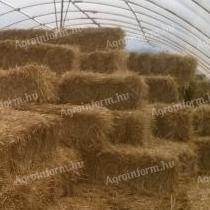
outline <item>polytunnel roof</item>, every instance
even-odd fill
[[[40,28],[51,29],[78,27],[120,27],[126,31],[127,39],[132,39],[140,41],[152,47],[163,47],[168,50],[181,53],[187,55],[191,55],[197,58],[199,62],[199,70],[210,77],[209,58],[210,45],[209,41],[210,33],[210,0],[20,0],[0,0],[0,30],[19,28],[30,29]]]

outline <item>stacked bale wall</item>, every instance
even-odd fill
[[[85,178],[90,183],[103,183],[107,188],[112,185],[117,188],[123,185],[134,193],[141,192],[157,196],[157,194],[174,193],[178,188],[179,179],[195,175],[196,161],[196,152],[198,156],[198,164],[202,169],[209,170],[207,161],[209,157],[208,123],[209,109],[205,108],[193,110],[186,108],[179,110],[165,109],[163,105],[159,105],[153,110],[144,106],[147,99],[152,103],[176,103],[179,99],[178,92],[193,82],[196,62],[193,58],[175,55],[157,54],[131,54],[128,61],[128,66],[133,73],[123,72],[113,72],[126,69],[124,62],[127,55],[121,51],[106,51],[110,44],[120,40],[125,36],[121,29],[99,28],[101,29],[89,29],[57,39],[47,40],[53,43],[79,46],[82,52],[80,66],[82,71],[91,71],[96,72],[69,72],[63,75],[59,82],[57,97],[52,86],[56,83],[54,77],[40,67],[27,67],[27,72],[20,68],[17,72],[11,71],[0,73],[0,79],[3,90],[0,95],[4,99],[18,96],[26,90],[31,90],[38,87],[45,97],[58,98],[60,105],[45,104],[39,105],[28,105],[17,107],[21,112],[13,111],[10,124],[15,127],[19,127],[11,122],[23,124],[26,129],[30,127],[30,133],[17,129],[15,134],[8,133],[8,127],[2,130],[2,143],[10,143],[12,148],[8,153],[11,170],[21,161],[25,162],[41,157],[44,161],[48,159],[41,152],[48,148],[45,142],[49,135],[47,130],[56,125],[60,128],[56,129],[50,133],[59,140],[58,152],[47,167],[51,167],[51,164],[65,164],[73,157],[81,158],[85,164]],[[78,183],[76,174],[63,174],[63,176],[51,177],[47,180],[41,180],[30,187],[17,186],[1,190],[0,207],[9,209],[13,206],[22,209],[27,208],[46,209],[46,205],[53,202],[66,195],[73,196],[74,184]],[[27,55],[26,50],[30,56],[36,55],[36,62],[46,64],[56,71],[61,72],[73,69],[73,61],[68,58],[72,55],[68,47],[47,45],[48,49],[41,45],[28,49],[21,49],[16,56],[24,62],[33,62]],[[32,38],[36,34],[41,36],[46,31],[21,31],[0,33],[0,37],[7,37],[24,41]],[[193,128],[196,135],[205,136],[206,140],[194,141],[197,150],[190,146],[193,139]],[[30,119],[28,124],[19,119],[19,113],[23,113],[25,119],[27,114]],[[31,152],[30,147],[25,157],[22,153],[29,145],[34,145]],[[148,144],[148,139],[151,131],[153,131],[153,142]],[[20,136],[20,142],[13,141],[12,135]],[[40,145],[34,139],[37,134],[42,141]],[[53,139],[49,148],[58,145]],[[39,101],[44,103],[55,101],[51,99]],[[63,64],[59,58],[54,56],[57,52],[62,58]],[[15,87],[8,87],[12,82],[17,83]],[[14,154],[19,158],[15,161],[11,158]],[[4,60],[0,62],[4,66],[8,61]],[[121,43],[119,50],[124,47],[124,42]],[[12,145],[21,145],[25,146],[16,148]],[[29,138],[31,131],[33,130],[33,137]],[[113,95],[118,102],[112,100]],[[5,118],[4,122],[10,121]],[[27,156],[26,161],[22,159]],[[140,77],[137,73],[145,77]],[[37,204],[32,203],[37,200]],[[33,201],[30,206],[29,201]]]

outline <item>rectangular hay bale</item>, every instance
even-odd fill
[[[184,178],[195,177],[193,176],[197,175],[198,170],[197,163],[197,155],[195,150],[193,144],[189,144],[189,142],[181,142],[169,141],[166,139],[155,138],[151,144],[146,147],[149,149],[158,149],[161,154],[161,150],[162,152],[162,153],[176,157],[178,161],[177,164],[178,173],[179,173],[181,179]]]
[[[115,41],[122,40],[124,39],[125,35],[124,31],[122,29],[118,28],[98,27],[100,28],[81,28],[81,30],[77,33],[72,33],[71,35],[63,37],[58,40],[55,40],[55,43],[60,44],[65,44],[74,46],[78,46],[82,53],[83,52],[90,52],[95,51],[106,50],[108,45],[106,44],[109,42],[111,43]],[[119,46],[119,50],[124,48],[124,44],[123,44]]]
[[[194,140],[195,145],[196,145],[197,159],[197,163],[199,168],[199,172],[202,173],[208,173],[209,175],[210,169],[210,161],[209,163],[210,155],[210,137],[199,137]]]
[[[31,168],[35,163],[41,163],[44,159],[47,160],[51,155],[51,158],[55,150],[60,136],[60,119],[53,115],[40,115],[40,114],[27,111],[21,111],[5,109],[0,109],[0,114],[1,116],[0,121],[1,125],[0,136],[0,167],[3,171],[8,172],[11,174],[20,171],[24,172]]]
[[[127,69],[126,64],[126,56],[127,56],[125,52],[116,50],[117,51],[99,51],[88,53],[85,54],[85,53],[82,54],[80,60],[80,69],[83,71],[89,71],[101,73],[112,73],[116,71],[123,71]]]
[[[28,64],[34,63],[42,65],[46,65],[53,71],[59,74],[79,67],[79,50],[75,47],[57,45],[49,44],[39,44],[33,45],[19,46],[16,41],[7,40],[5,41],[0,41],[0,67],[4,69],[14,68],[14,67],[27,65]]]
[[[136,110],[138,111],[114,111],[112,112],[114,117],[113,124],[113,130],[111,133],[111,142],[115,144],[124,144],[139,145],[143,145],[146,143],[144,142],[148,140],[149,127],[148,129],[146,117],[143,112]]]
[[[208,104],[210,101],[210,80],[206,79],[204,80],[194,79],[186,88],[184,93],[184,98],[187,102],[187,100],[192,100],[200,98],[203,98],[204,100],[208,100]]]
[[[202,105],[204,106],[197,107],[193,112],[193,130],[196,135],[201,136],[210,136],[210,106],[208,105]]]
[[[63,137],[61,142],[65,145],[69,147],[73,146],[73,147],[77,149],[81,152],[82,156],[85,160],[92,155],[97,155],[108,143],[109,145],[110,140],[108,135],[112,129],[113,119],[111,113],[107,110],[102,108],[91,110],[84,110],[79,106],[75,107],[67,107],[71,113],[71,109],[74,113],[73,116],[62,114],[63,120],[62,124],[63,128]],[[75,109],[79,111],[75,113]]]
[[[78,105],[87,104],[90,106],[104,106],[110,109],[117,109],[121,110],[130,109],[134,109],[142,105],[146,97],[147,91],[147,86],[144,82],[142,78],[137,75],[128,73],[122,74],[119,73],[111,74],[87,73],[85,72],[76,73],[78,72],[73,72],[64,74],[59,84],[58,96],[60,97],[60,103],[70,103]]]
[[[152,125],[153,135],[157,137],[162,138],[168,139],[176,141],[187,141],[191,139],[192,135],[192,117],[191,110],[187,108],[179,110],[173,110],[173,105],[169,106],[163,105],[158,104],[160,105],[155,105],[152,112],[153,116],[153,120]]]
[[[40,36],[45,34],[47,31],[48,30],[38,29],[11,29],[7,30],[1,30],[0,33],[0,40],[23,40],[35,38],[36,36]]]
[[[139,193],[145,192],[154,194],[159,193],[169,192],[173,192],[177,186],[177,177],[176,158],[171,155],[167,155],[157,150],[148,149],[130,146],[126,146],[114,146],[108,147],[102,151],[95,161],[95,164],[92,163],[92,168],[89,169],[91,174],[90,179],[94,179],[100,182],[104,182],[107,186],[112,185],[132,187],[132,191],[141,192]]]
[[[136,53],[131,53],[128,60],[128,68],[132,71],[140,73],[138,74],[147,75],[170,75],[176,78],[178,84],[189,84],[189,83],[193,78],[197,67],[197,63],[195,59],[192,57],[187,56],[183,56],[176,54],[167,54],[163,53],[157,54],[144,53],[140,54]]]
[[[168,76],[148,76],[144,78],[149,88],[148,92],[149,98],[149,102],[152,103],[157,103],[155,102],[162,103],[168,103],[177,102],[179,98],[178,87],[176,83],[172,77]]]
[[[0,106],[6,108],[16,107],[23,105],[27,103],[57,102],[56,90],[54,84],[55,79],[55,75],[51,72],[46,67],[34,65],[30,65],[24,67],[12,69],[8,71],[0,71]]]

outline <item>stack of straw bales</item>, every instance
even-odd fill
[[[0,67],[7,69],[12,68],[18,66],[23,66],[27,64],[36,63],[42,65],[47,65],[54,71],[58,73],[61,73],[65,71],[70,70],[77,68],[78,68],[78,60],[79,52],[77,48],[73,47],[68,47],[49,44],[40,44],[24,46],[20,46],[14,41],[2,41],[4,42],[0,42],[0,56],[1,58],[0,63]]]
[[[34,111],[43,114],[53,114],[62,116],[62,134],[61,143],[69,147],[72,146],[80,151],[87,157],[93,152],[96,154],[108,146],[110,143],[119,145],[120,144],[140,145],[143,146],[145,142],[143,141],[148,138],[150,132],[147,124],[147,120],[145,114],[139,110],[121,111],[112,111],[104,108],[96,107],[90,107],[90,109],[84,109],[84,106],[75,106],[69,104],[61,105],[43,104],[41,105],[27,105],[19,108],[22,110]]]
[[[47,41],[61,45],[45,44],[32,45],[27,48],[15,48],[15,41],[0,42],[0,66],[10,70],[0,72],[0,100],[4,101],[18,98],[36,92],[39,97],[34,102],[45,102],[41,104],[24,104],[15,110],[0,109],[2,128],[0,132],[1,145],[0,166],[0,209],[46,209],[46,206],[64,196],[73,196],[76,184],[81,183],[81,178],[88,178],[89,183],[102,182],[115,187],[122,186],[134,192],[145,192],[150,194],[173,193],[178,187],[178,181],[181,175],[193,176],[196,171],[196,151],[198,155],[198,163],[201,170],[209,170],[207,163],[209,156],[209,134],[208,129],[209,106],[201,107],[192,111],[187,108],[178,111],[174,110],[166,112],[161,112],[165,105],[161,104],[155,105],[155,111],[151,111],[151,104],[147,107],[142,107],[148,98],[150,103],[174,103],[179,99],[178,92],[193,82],[196,62],[193,58],[184,56],[161,54],[130,54],[127,62],[124,51],[107,51],[108,44],[122,40],[124,36],[122,29],[98,28],[89,28],[77,33],[68,33],[57,39],[52,39]],[[26,186],[12,186],[11,182],[15,175],[23,176],[27,171],[34,172],[42,168],[50,168],[68,164],[69,160],[79,161],[84,160],[85,169],[75,173],[62,174],[49,177]],[[10,31],[0,32],[0,40],[4,37],[29,43],[36,36],[43,36],[50,31],[39,30],[19,31]],[[44,67],[32,66],[11,70],[8,67],[30,63],[46,64],[54,71],[61,73],[70,70],[79,68],[77,58],[81,58],[80,67],[82,71],[73,71],[63,74],[58,85],[54,74]],[[192,139],[193,129],[196,135],[203,136],[206,138],[195,140],[197,150],[193,151],[188,141]],[[159,142],[147,143],[152,130],[155,140],[162,138]],[[132,72],[114,72],[121,70],[126,70],[127,65]],[[47,104],[57,101],[58,98],[61,105]],[[125,44],[121,44],[118,49],[123,49]],[[77,47],[83,52],[80,57]],[[75,47],[67,47],[62,45],[72,45]],[[14,57],[13,61],[9,62],[10,57]]]
[[[126,63],[127,55],[125,52],[121,51],[116,51],[112,50],[114,51],[99,51],[87,53],[83,53],[81,56],[80,60],[80,69],[84,71],[89,71],[101,73],[112,73],[116,71],[125,70],[126,68]]]
[[[168,103],[177,102],[179,98],[178,87],[176,83],[172,77],[168,76],[149,76],[145,77],[146,82],[149,88],[148,95],[149,93],[149,102],[152,103],[157,103],[155,102],[164,103]]]
[[[26,103],[39,102],[55,102],[57,99],[54,84],[55,79],[55,75],[46,68],[44,67],[33,65],[23,67],[14,69],[10,69],[9,71],[0,71],[0,93],[1,107],[7,107],[5,108],[12,107],[22,105]]]
[[[144,53],[140,54],[136,53],[131,53],[128,60],[128,68],[132,71],[138,72],[139,74],[146,75],[170,75],[176,78],[178,83],[181,85],[185,84],[189,84],[189,82],[193,79],[197,64],[195,59],[191,57],[177,55],[165,54],[164,53],[158,54],[154,54]]]
[[[63,75],[59,85],[59,90],[58,90],[61,103],[70,103],[79,105],[84,104],[88,104],[91,106],[104,106],[113,109],[125,110],[126,109],[134,109],[142,105],[145,99],[147,92],[147,87],[142,78],[138,77],[137,75],[128,73],[123,75],[119,73],[111,74],[106,74],[79,72],[71,72]]]
[[[0,149],[1,153],[0,158],[0,189],[1,193],[0,200],[0,209],[45,209],[46,206],[64,196],[71,195],[74,193],[74,189],[83,172],[83,162],[78,152],[74,149],[70,149],[59,146],[63,140],[62,131],[63,128],[62,119],[59,115],[44,113],[41,114],[29,111],[18,111],[14,110],[0,109],[0,113],[1,117],[0,121],[1,125],[0,138],[1,144]]]

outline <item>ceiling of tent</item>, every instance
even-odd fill
[[[199,62],[199,70],[210,77],[209,59],[210,55],[210,44],[209,40],[210,34],[210,0],[20,0],[0,0],[0,30],[23,28],[25,29],[32,28],[38,28],[53,29],[79,27],[120,27],[126,31],[127,39],[134,39],[143,42],[151,47],[160,47],[187,55],[195,56]]]

